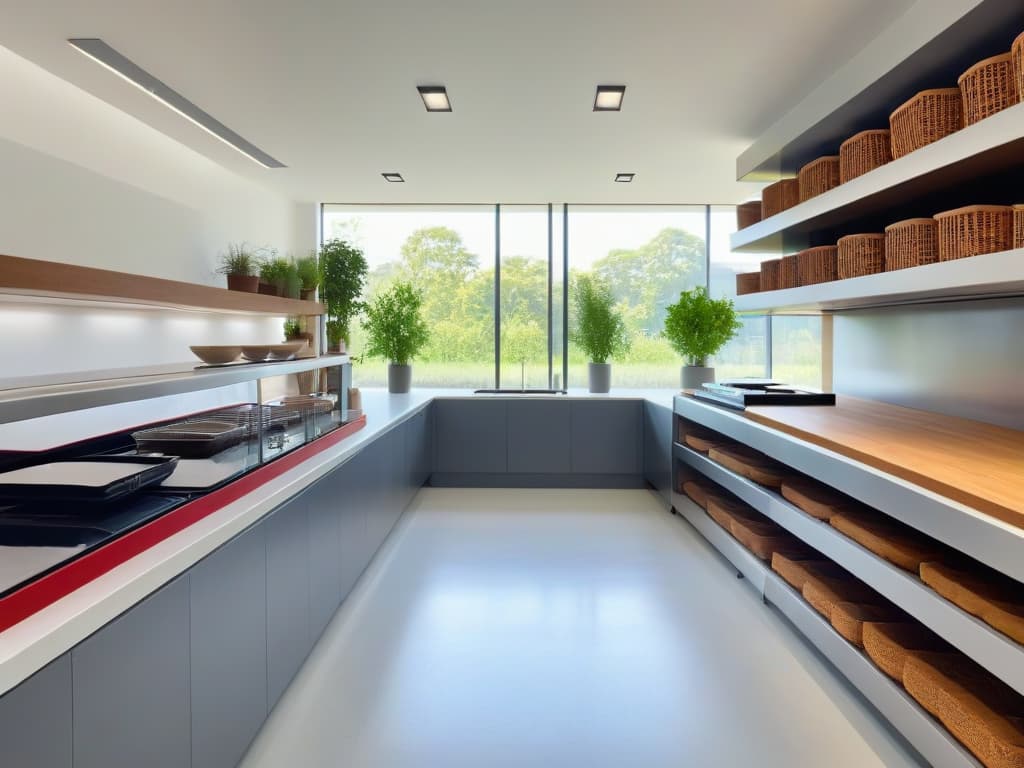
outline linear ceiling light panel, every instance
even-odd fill
[[[614,180],[616,182],[624,183],[628,183],[632,182],[636,174],[634,173],[617,173]]]
[[[399,172],[383,172],[382,175],[386,181],[393,183],[404,183],[404,179]]]
[[[417,86],[418,91],[428,112],[451,112],[452,108],[445,86]]]
[[[598,85],[596,91],[593,111],[620,111],[621,109],[625,90],[625,86],[617,85]]]
[[[182,116],[259,164],[267,168],[282,168],[286,166],[249,142],[190,101],[98,38],[80,38],[67,40],[77,50],[128,81]]]

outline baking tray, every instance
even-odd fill
[[[0,474],[0,500],[105,503],[119,499],[163,480],[173,472],[177,464],[177,457],[126,456],[91,456],[37,464]],[[75,475],[69,479],[62,477],[62,472]],[[53,475],[43,480],[39,474]],[[123,468],[111,465],[128,465]]]
[[[132,433],[138,451],[169,454],[185,458],[207,458],[223,451],[245,440],[247,436],[246,426],[214,418],[209,418],[183,422],[147,429]]]

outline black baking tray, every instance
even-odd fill
[[[178,456],[184,458],[207,458],[217,454],[247,439],[247,430],[245,426],[212,417],[204,419],[199,419],[146,429],[132,433],[139,452],[150,452]]]
[[[834,406],[836,401],[835,394],[811,391],[773,382],[751,381],[740,381],[706,384],[693,392],[695,398],[741,410],[749,406],[778,405],[814,405]]]
[[[103,455],[61,459],[59,463],[120,463],[149,465],[145,469],[102,486],[88,486],[64,484],[24,484],[0,482],[0,499],[12,501],[31,501],[105,503],[117,500],[162,481],[171,475],[178,462],[177,457],[125,456]]]

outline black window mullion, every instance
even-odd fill
[[[495,325],[494,329],[495,365],[495,389],[501,389],[501,353],[500,349],[501,339],[501,312],[500,277],[501,273],[500,260],[501,249],[500,240],[500,229],[501,225],[500,216],[500,204],[495,204],[495,234],[494,295],[494,311]]]
[[[563,357],[562,366],[562,388],[568,391],[568,369],[569,319],[568,303],[569,287],[569,264],[568,260],[569,234],[568,217],[569,213],[568,204],[563,202],[563,287],[562,306],[563,314],[562,353]]]

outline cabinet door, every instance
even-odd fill
[[[349,589],[343,584],[343,569],[349,566],[349,561],[343,550],[342,523],[342,509],[351,504],[347,489],[335,491],[343,465],[322,478],[306,492],[308,517],[309,597],[309,616],[310,638],[315,643],[324,630]]]
[[[28,768],[72,768],[72,669],[70,653],[58,658],[13,689],[0,697],[0,751],[3,757],[0,763],[13,767],[24,766]]]
[[[371,478],[367,476],[368,459],[365,450],[330,475],[332,491],[327,503],[337,510],[339,517],[341,592],[342,601],[346,598],[366,567],[372,555],[367,528],[368,506],[368,496]]]
[[[574,473],[631,475],[640,475],[642,471],[642,402],[638,400],[608,400],[604,401],[571,401],[572,469]]]
[[[310,583],[309,532],[306,494],[301,494],[281,506],[265,521],[267,549],[267,643],[268,709],[272,709],[297,672],[311,648],[310,619],[309,613]],[[335,581],[335,596],[339,588]]]
[[[508,471],[515,473],[566,474],[571,471],[570,444],[570,403],[566,401],[512,401],[507,403],[508,425]]]
[[[671,408],[644,401],[644,477],[659,493],[667,504],[671,505],[672,443],[672,435],[673,413]]]
[[[187,575],[165,586],[77,646],[72,652],[74,740],[74,767],[79,768],[108,768],[112,766],[146,766],[150,768],[188,768],[190,762],[189,629],[189,587]]]
[[[191,601],[191,680],[193,768],[234,768],[267,716],[267,652],[266,539],[264,526],[260,525],[245,532],[203,560],[190,571]]]
[[[368,483],[366,496],[367,532],[372,551],[371,556],[379,549],[402,509],[404,500],[403,488],[404,450],[404,435],[401,425],[378,437],[364,452],[367,458],[366,476]]]
[[[442,473],[505,473],[508,469],[506,401],[482,400],[438,400],[434,402],[435,416],[435,471]]]
[[[430,470],[430,449],[429,445],[430,433],[428,421],[430,413],[426,409],[412,416],[405,424],[406,436],[406,455],[407,473],[406,506],[410,503],[414,495],[428,481]]]

